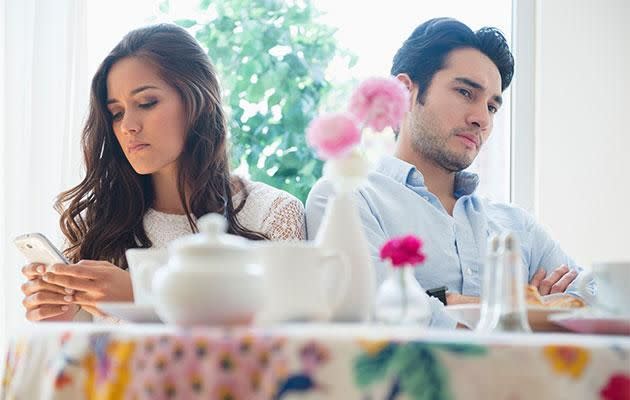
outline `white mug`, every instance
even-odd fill
[[[596,286],[595,306],[618,315],[630,315],[630,261],[612,261],[610,262],[595,262],[592,267],[592,271],[585,273],[581,282],[581,290],[584,290],[589,281],[594,278]]]
[[[140,305],[154,305],[152,293],[152,283],[154,275],[157,270],[168,262],[168,253],[167,249],[157,249],[151,248],[145,249],[135,248],[126,250],[126,256],[131,279],[133,293],[134,299],[134,303]]]
[[[349,265],[342,254],[326,250],[307,242],[268,242],[259,246],[261,259],[264,266],[265,294],[265,307],[256,320],[260,323],[319,321],[329,320],[332,314],[339,305],[347,288],[349,281]]]

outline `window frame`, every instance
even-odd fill
[[[510,160],[511,169],[510,174],[510,201],[532,213],[536,213],[536,193],[535,189],[537,180],[536,167],[535,135],[536,129],[535,106],[536,81],[535,76],[536,56],[535,52],[537,41],[535,29],[536,13],[536,0],[513,0],[512,31],[512,47],[516,65],[515,69],[516,73],[511,87],[510,133],[511,137]]]

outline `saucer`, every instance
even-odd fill
[[[528,322],[533,331],[542,332],[565,331],[558,326],[552,323],[547,319],[553,314],[566,313],[568,308],[535,306],[529,305],[527,307]],[[450,316],[471,329],[475,329],[480,317],[481,304],[458,304],[446,306],[445,309]]]
[[[569,330],[581,333],[598,334],[621,335],[630,336],[630,315],[616,315],[594,308],[585,308],[571,312],[554,315],[549,317],[550,321]]]
[[[112,316],[128,322],[141,323],[161,323],[161,320],[151,305],[142,305],[131,302],[101,302],[96,304],[97,308]]]

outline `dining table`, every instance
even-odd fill
[[[630,337],[624,336],[565,333],[501,333],[485,334],[462,330],[439,330],[413,326],[391,326],[362,323],[299,323],[262,326],[222,327],[198,326],[184,327],[162,324],[116,323],[30,323],[13,332],[5,352],[0,399],[218,399],[222,400],[291,399],[435,399],[602,399],[611,400],[630,399]]]

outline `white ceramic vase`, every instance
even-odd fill
[[[343,255],[349,265],[349,283],[340,303],[333,315],[332,320],[342,322],[361,322],[368,321],[371,317],[376,282],[375,271],[371,259],[368,244],[356,205],[354,191],[359,184],[364,180],[367,172],[367,164],[360,153],[354,152],[342,159],[331,160],[326,163],[326,176],[334,182],[336,192],[334,197],[329,200],[321,225],[315,240],[318,246],[337,252]]]

